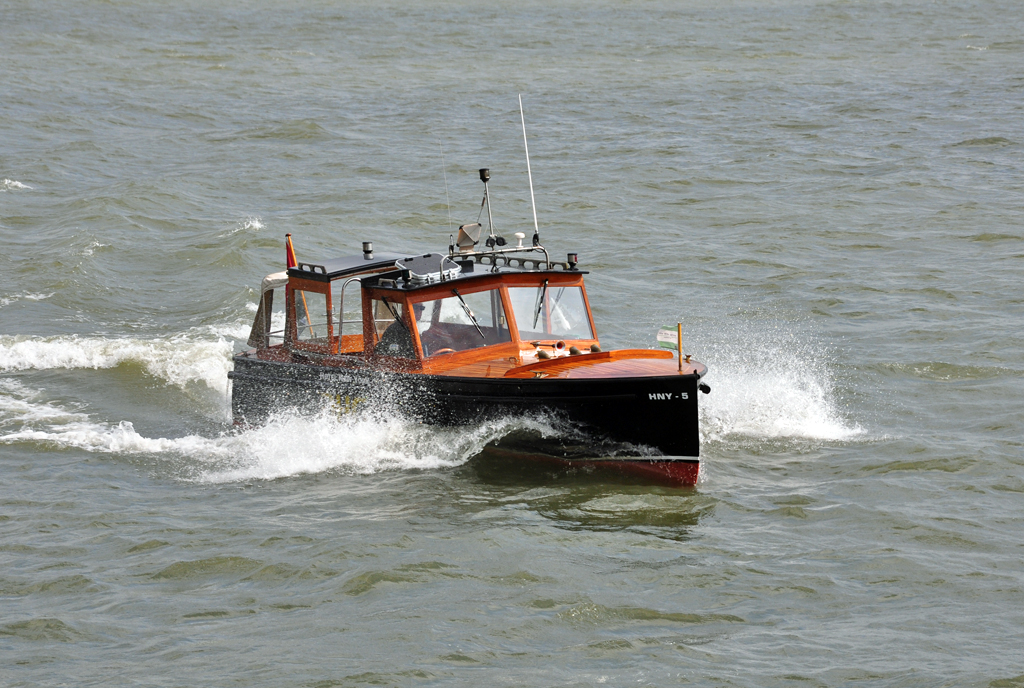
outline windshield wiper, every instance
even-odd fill
[[[539,292],[535,310],[535,314],[532,327],[536,330],[537,323],[543,306],[548,284],[548,280],[545,278],[541,291]]]
[[[452,292],[459,300],[465,312],[472,322],[481,337],[486,340],[486,337],[473,313],[457,290],[453,288]]]
[[[400,317],[390,302],[385,297],[381,297],[382,302],[383,302],[395,320],[397,322],[409,333],[409,328]]]

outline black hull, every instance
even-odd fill
[[[349,411],[364,405],[388,409],[425,423],[443,425],[471,424],[488,418],[547,410],[600,438],[657,448],[665,456],[695,458],[699,456],[697,396],[697,375],[598,379],[548,378],[533,379],[448,377],[266,361],[240,354],[234,358],[232,407],[235,423],[260,425],[273,413],[287,407],[316,411],[333,404],[339,411]]]

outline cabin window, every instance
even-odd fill
[[[415,350],[411,334],[403,316],[405,307],[402,303],[393,301],[389,298],[371,300],[374,317],[374,324],[377,341],[374,347],[374,352],[379,355],[394,356],[405,358],[415,358]]]
[[[334,329],[333,335],[337,338],[337,353],[358,353],[364,351],[361,283],[358,278],[354,277],[349,279],[332,281],[331,287]]]
[[[257,311],[247,344],[253,348],[262,349],[277,344],[281,344],[284,339],[285,322],[286,321],[284,298],[275,299],[275,289],[266,287],[257,306]]]
[[[540,339],[593,339],[593,334],[581,286],[551,286],[546,284],[538,287],[509,287],[508,292],[521,339],[526,341]]]
[[[298,341],[328,344],[329,331],[328,326],[330,315],[327,304],[327,295],[322,293],[300,290],[294,290],[296,321],[296,336]]]
[[[451,297],[414,304],[417,327],[425,356],[465,350],[511,341],[499,290],[492,290],[465,294],[453,289]]]

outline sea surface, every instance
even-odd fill
[[[332,687],[355,686],[1024,686],[1024,12],[1018,0],[743,0],[544,2],[196,2],[0,0],[0,686]],[[543,413],[454,430],[423,427],[382,414],[302,417],[283,412],[264,428],[234,430],[229,417],[231,353],[244,350],[262,276],[284,268],[284,235],[291,232],[300,261],[354,253],[368,239],[382,252],[445,251],[451,226],[477,220],[482,192],[476,169],[489,166],[496,228],[533,233],[517,96],[522,93],[542,240],[555,256],[579,252],[604,347],[654,347],[658,327],[683,322],[685,348],[710,367],[711,395],[701,398],[702,479],[694,489],[673,489],[612,475],[511,463],[494,443],[556,431]]]

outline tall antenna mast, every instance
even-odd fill
[[[438,139],[441,155],[445,187],[446,197],[446,203],[448,211],[449,231],[452,232],[452,220],[451,215],[449,193],[446,176],[446,167],[443,150],[443,145],[439,137]]]
[[[490,178],[488,167],[479,169],[480,178],[484,185],[484,196],[482,200],[481,213],[485,203],[486,205],[488,214],[489,232],[489,236],[486,243],[490,248],[497,244],[499,238],[495,235],[489,197],[488,183]]]
[[[540,246],[540,241],[539,232],[533,186],[532,181],[532,171],[531,171],[524,115],[522,101],[521,92],[519,95],[519,101],[524,141],[524,146],[526,157],[533,215],[535,230],[532,242],[534,246]]]

